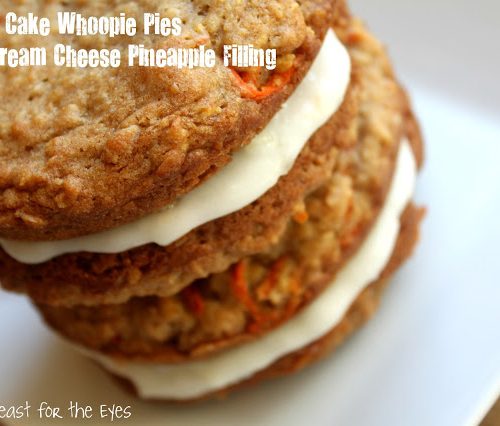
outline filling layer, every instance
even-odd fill
[[[277,183],[280,177],[288,173],[308,140],[339,108],[344,98],[350,79],[351,64],[349,54],[332,30],[330,30],[316,59],[307,75],[289,99],[261,133],[247,146],[235,154],[232,161],[218,173],[186,195],[171,207],[145,217],[132,223],[110,230],[87,236],[67,240],[46,242],[26,242],[0,239],[0,243],[6,252],[18,261],[30,264],[41,263],[63,254],[84,251],[98,253],[117,253],[150,243],[166,246],[201,225],[239,210],[256,200]]]
[[[177,400],[197,398],[237,383],[268,367],[283,356],[296,351],[319,339],[339,323],[353,302],[366,286],[378,278],[390,258],[395,246],[400,228],[399,219],[406,206],[411,199],[416,181],[417,165],[408,141],[403,141],[399,152],[393,181],[384,206],[372,229],[363,244],[355,255],[338,274],[333,283],[311,304],[280,328],[270,332],[258,340],[235,348],[204,360],[174,365],[158,365],[118,361],[94,352],[84,351],[90,356],[95,359],[111,372],[128,379],[134,384],[140,396],[144,398],[170,399]]]

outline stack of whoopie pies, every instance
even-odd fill
[[[0,278],[3,288],[28,294],[49,325],[145,399],[188,400],[221,394],[251,382],[296,371],[331,351],[373,314],[388,278],[412,252],[423,212],[411,203],[417,170],[422,160],[422,141],[405,93],[396,81],[384,49],[351,14],[342,0],[226,1],[186,0],[49,3],[30,0],[11,8],[54,18],[57,10],[75,10],[86,16],[118,15],[121,11],[138,18],[153,7],[164,17],[182,17],[182,37],[137,36],[133,42],[150,48],[207,46],[222,54],[224,44],[246,44],[277,51],[277,69],[224,67],[220,56],[214,69],[139,68],[77,69],[49,67],[5,69],[0,73],[2,99],[0,114]],[[128,36],[73,38],[75,48],[104,47],[126,51]],[[7,38],[12,47],[25,45],[29,36]],[[64,37],[52,34],[45,43],[58,43]]]

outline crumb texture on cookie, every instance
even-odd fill
[[[334,207],[336,231],[330,235],[335,245],[332,251],[338,259],[359,241],[383,202],[385,192],[390,181],[396,150],[410,116],[407,100],[394,78],[391,67],[381,44],[371,36],[357,20],[341,15],[335,29],[349,48],[355,69],[348,101],[326,126],[314,135],[290,173],[262,198],[240,211],[202,226],[168,247],[160,247],[152,244],[115,255],[84,253],[63,256],[39,265],[26,265],[16,262],[0,249],[0,271],[3,285],[8,289],[28,292],[36,302],[62,306],[111,304],[122,303],[135,296],[157,295],[165,297],[176,293],[196,279],[225,270],[233,263],[246,256],[265,251],[280,241],[294,211],[303,209],[304,196],[325,182],[333,173],[332,194],[328,195],[330,204]],[[411,137],[415,147],[421,146],[418,132],[414,131]],[[288,237],[292,243],[298,236],[291,231]],[[312,220],[303,227],[310,226]]]
[[[168,245],[200,226],[243,209],[257,200],[277,184],[280,178],[289,174],[309,139],[335,115],[344,102],[349,85],[351,73],[351,62],[347,50],[335,35],[334,30],[329,30],[319,52],[306,76],[291,96],[262,131],[254,137],[251,143],[234,154],[230,163],[216,174],[182,197],[169,207],[113,229],[71,239],[56,241],[20,241],[0,239],[0,244],[8,254],[23,263],[41,263],[61,255],[86,251],[94,253],[118,253],[151,243],[163,246]],[[331,146],[336,145],[332,138]]]
[[[214,357],[191,363],[175,365],[165,365],[117,361],[89,351],[83,350],[99,362],[105,369],[130,381],[138,395],[145,399],[186,400],[201,399],[227,392],[262,379],[293,372],[318,359],[332,349],[373,314],[389,277],[411,254],[418,238],[418,227],[424,211],[410,204],[402,214],[399,226],[390,230],[392,243],[389,251],[376,243],[378,253],[373,253],[372,241],[358,253],[346,267],[347,271],[340,273],[337,280],[328,287],[324,296],[279,329],[253,343],[245,344]],[[375,255],[367,269],[355,264],[359,256],[365,261]],[[385,240],[384,228],[374,231]]]
[[[318,50],[333,10],[333,1],[319,0],[251,1],[241,2],[156,0],[97,2],[89,1],[43,2],[30,0],[23,2],[8,1],[7,8],[21,15],[30,12],[51,18],[54,26],[57,11],[77,11],[86,16],[117,15],[122,11],[141,22],[142,13],[153,10],[165,17],[182,17],[183,33],[180,37],[142,36],[140,27],[134,42],[147,48],[194,47],[203,44],[219,52],[225,43],[252,43],[256,47],[277,49],[278,61],[294,68],[293,76],[287,84],[267,98],[257,101],[244,97],[233,73],[222,65],[220,57],[214,69],[139,68],[95,69],[60,68],[53,66],[6,69],[1,74],[2,100],[0,114],[0,235],[5,238],[36,240],[67,238],[117,226],[169,204],[229,162],[231,153],[248,143],[268,121],[302,78]],[[1,35],[0,43],[10,49],[32,44],[45,48],[50,53],[55,43],[68,43],[68,38],[53,31],[49,37]],[[116,48],[125,53],[130,37],[85,36],[69,38],[74,48]],[[263,83],[272,76],[261,75]]]
[[[280,242],[270,249],[245,259],[232,268],[191,284],[183,291],[170,297],[135,298],[124,304],[90,307],[74,307],[68,309],[39,305],[47,321],[67,337],[84,345],[114,356],[153,361],[180,361],[191,358],[199,358],[255,338],[287,321],[318,295],[364,239],[383,204],[393,173],[395,157],[401,135],[407,134],[418,166],[422,161],[422,141],[406,97],[394,79],[381,45],[369,35],[359,21],[353,19],[349,23],[346,37],[351,40],[350,50],[355,61],[365,64],[356,74],[360,101],[351,131],[351,142],[338,152],[331,176],[324,185],[307,197],[290,222]]]

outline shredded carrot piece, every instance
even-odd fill
[[[347,44],[351,45],[360,43],[363,39],[363,38],[362,34],[358,31],[351,31],[347,36]]]
[[[252,298],[249,291],[248,284],[246,277],[246,264],[244,261],[240,261],[234,266],[232,273],[231,286],[235,295],[245,306],[251,314],[255,317],[259,315],[259,309]]]
[[[196,47],[198,47],[202,45],[206,45],[210,40],[211,39],[207,36],[200,36],[196,41]]]
[[[284,73],[274,73],[265,85],[259,88],[258,87],[253,74],[245,72],[240,74],[236,70],[232,69],[231,70],[241,90],[241,94],[245,98],[253,99],[257,101],[262,100],[268,97],[279,90],[287,84],[289,83],[295,71],[294,67],[292,67]]]
[[[285,309],[285,314],[283,320],[285,320],[293,316],[300,304],[301,298],[300,300],[301,289],[299,284],[299,280],[295,277],[294,278],[290,278],[291,282],[290,283],[290,290],[291,295],[288,303]]]
[[[264,329],[268,329],[276,326],[292,317],[298,310],[301,304],[301,290],[298,279],[291,277],[290,280],[289,286],[290,297],[281,315],[279,311],[273,311],[262,315],[254,322],[248,326],[247,330],[251,333],[256,334],[260,333]]]
[[[308,211],[302,210],[304,211],[297,212],[293,217],[294,220],[299,224],[305,224],[309,219],[309,214],[306,212]]]
[[[260,321],[255,320],[254,322],[250,323],[247,327],[247,332],[251,333],[252,334],[260,334],[263,328],[262,329],[262,324],[264,320],[261,319]]]
[[[279,311],[264,312],[251,296],[246,277],[246,262],[240,261],[234,267],[232,271],[231,287],[237,299],[241,301],[247,309],[253,319],[247,326],[247,332],[253,334],[257,334],[261,333],[263,329],[267,329],[291,317],[297,310],[300,304],[300,295],[301,291],[298,279],[290,278],[290,299],[285,307],[284,315],[280,315]],[[261,298],[265,295],[270,293],[278,281],[280,276],[283,272],[287,259],[285,255],[276,261],[272,266],[270,271],[257,290],[257,297]]]
[[[265,323],[268,327],[272,320],[272,316],[268,315],[260,309],[258,305],[251,296],[246,278],[246,263],[243,261],[238,262],[233,269],[231,284],[234,294],[245,306],[249,312],[253,320],[247,325],[247,332],[254,334],[259,334],[265,326],[264,325]]]
[[[355,240],[355,239],[359,237],[362,231],[363,227],[359,223],[354,229],[347,234],[342,237],[340,241],[340,246],[344,249],[351,245]]]
[[[197,316],[201,316],[204,311],[204,302],[202,297],[197,289],[191,287],[187,287],[187,288],[183,290],[182,295],[188,308],[191,312]]]
[[[257,296],[259,300],[263,300],[268,298],[271,292],[275,287],[278,282],[280,276],[286,264],[286,258],[287,257],[283,256],[273,263],[268,274],[266,276],[257,289]]]

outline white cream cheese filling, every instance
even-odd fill
[[[204,360],[174,365],[156,365],[117,361],[94,352],[84,351],[114,374],[128,379],[135,385],[140,396],[144,398],[175,399],[179,400],[196,398],[239,382],[264,369],[280,358],[304,347],[325,335],[343,318],[350,306],[364,288],[379,277],[392,255],[400,229],[400,216],[411,199],[414,189],[417,171],[416,162],[408,141],[403,141],[399,153],[393,181],[385,204],[370,233],[356,254],[337,275],[333,283],[312,303],[289,321],[256,341],[240,346]]]
[[[232,161],[219,172],[183,197],[171,207],[117,228],[86,236],[65,240],[46,242],[29,242],[0,239],[0,244],[9,255],[21,262],[29,264],[41,263],[59,255],[84,251],[98,253],[117,253],[150,243],[166,246],[201,225],[239,210],[255,201],[276,184],[280,177],[288,173],[308,140],[339,108],[344,98],[350,80],[351,64],[349,54],[331,29],[327,34],[322,47],[310,70],[291,96],[262,132],[253,139],[250,144],[234,154]]]

